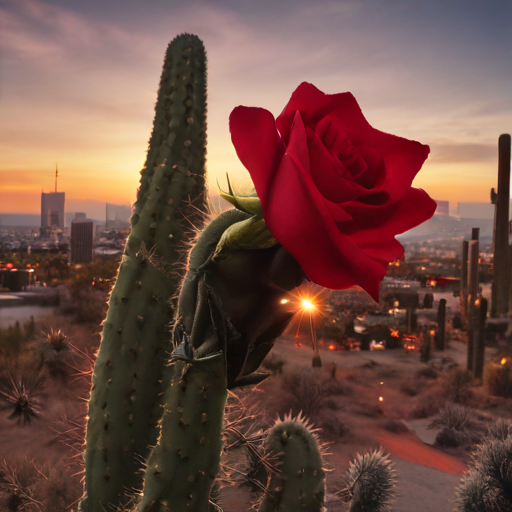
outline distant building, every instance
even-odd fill
[[[65,224],[65,192],[54,192],[46,193],[42,192],[41,197],[41,233],[43,234],[47,233],[52,227],[64,230]]]
[[[434,200],[437,204],[437,209],[436,207],[435,215],[444,215],[449,216],[449,201],[441,200]]]
[[[493,220],[494,218],[495,205],[488,203],[464,203],[458,202],[458,214],[461,219],[480,219]]]
[[[84,215],[84,217],[75,218],[71,223],[71,235],[70,239],[71,251],[71,263],[86,263],[92,261],[93,257],[93,247],[94,225],[93,220],[85,220],[85,214],[76,214],[79,215]]]
[[[129,229],[130,225],[130,219],[132,212],[131,207],[126,205],[115,205],[110,203],[106,203],[106,222],[105,229],[116,229],[118,230]]]

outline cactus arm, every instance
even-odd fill
[[[306,424],[299,418],[295,420],[289,419],[278,421],[268,434],[266,445],[266,451],[274,455],[277,460],[278,471],[273,473],[266,493],[258,512],[295,512],[301,510],[308,512],[320,512],[324,510],[325,476],[322,459],[316,438]]]
[[[163,71],[146,165],[141,174],[141,183],[131,220],[132,228],[110,300],[99,352],[94,369],[87,428],[85,460],[86,472],[85,486],[86,494],[81,507],[96,512],[127,503],[131,492],[142,487],[141,461],[148,456],[150,446],[155,445],[158,434],[157,423],[162,413],[161,406],[166,359],[165,352],[169,347],[168,325],[173,321],[174,311],[167,300],[177,292],[181,279],[176,265],[182,257],[181,252],[190,235],[180,224],[181,217],[202,209],[204,205],[205,121],[205,54],[203,45],[197,37],[185,34],[174,39],[169,46]],[[190,198],[198,198],[193,209],[189,207]]]
[[[174,377],[165,394],[164,413],[161,422],[160,437],[147,462],[143,495],[137,511],[144,512],[148,510],[167,510],[204,512],[208,510],[209,494],[219,467],[221,447],[221,431],[225,404],[227,397],[224,360],[222,352],[202,359],[196,359],[191,364],[181,361],[175,362]]]

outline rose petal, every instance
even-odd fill
[[[352,180],[349,172],[345,169],[341,167],[341,163],[335,160],[327,150],[317,134],[313,132],[311,128],[306,127],[307,139],[307,147],[309,151],[309,158],[311,162],[311,174],[316,185],[324,197],[330,201],[336,203],[342,203],[355,200],[362,195],[368,192],[367,189]]]
[[[393,238],[394,239],[379,242],[373,241],[363,241],[358,243],[358,247],[368,256],[377,261],[378,261],[387,266],[390,262],[399,259],[403,259],[404,253],[404,249],[400,242]]]
[[[363,203],[356,201],[342,205],[346,212],[350,214],[356,223],[360,226],[361,230],[351,235],[351,239],[357,244],[382,242],[390,237],[404,232],[422,223],[433,215],[437,206],[436,202],[430,198],[426,192],[421,189],[410,188],[400,200],[383,207]]]
[[[414,178],[421,168],[427,157],[430,151],[429,147],[416,141],[410,140],[374,130],[375,136],[375,146],[381,155],[385,162],[386,168],[386,178],[383,184],[379,188],[386,190],[390,195],[393,201],[399,199],[410,188]]]
[[[249,171],[260,198],[271,196],[275,189],[272,184],[272,176],[285,152],[285,148],[277,131],[273,115],[267,110],[260,108],[239,106],[232,111],[229,122],[232,141],[238,156],[242,163]]]
[[[330,95],[324,93],[310,83],[304,82],[297,87],[283,111],[278,117],[276,121],[277,128],[285,144],[288,145],[290,131],[296,111],[300,112],[305,125],[315,130],[318,122],[328,115],[334,116],[351,131],[361,131],[365,133],[366,139],[373,139],[372,129],[365,118],[354,96],[349,92]]]
[[[346,236],[340,232],[321,194],[315,185],[307,169],[309,165],[309,158],[303,153],[306,146],[306,133],[301,118],[297,115],[287,150],[273,179],[273,185],[279,192],[279,201],[269,201],[260,193],[259,186],[267,187],[266,183],[254,184],[261,199],[266,224],[274,236],[297,260],[312,281],[322,286],[333,289],[343,289],[357,284],[361,286],[377,301],[379,296],[379,284],[387,269],[386,265],[369,257],[363,252]],[[302,162],[297,156],[307,159]]]

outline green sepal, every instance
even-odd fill
[[[220,196],[238,209],[248,214],[257,216],[259,218],[263,217],[262,209],[260,200],[257,195],[245,196],[240,196],[235,193],[232,188],[230,182],[229,177],[227,174],[228,189],[227,193],[220,189]]]
[[[254,216],[242,221],[235,223],[226,229],[217,245],[212,259],[215,260],[224,249],[264,249],[272,247],[278,243],[273,236],[271,232],[267,229],[264,219]]]

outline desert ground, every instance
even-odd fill
[[[466,344],[452,340],[444,352],[432,352],[432,359],[427,363],[420,362],[419,352],[402,349],[371,351],[339,351],[320,348],[323,368],[311,368],[314,353],[307,335],[299,348],[293,336],[282,336],[272,350],[267,367],[282,360],[282,369],[257,386],[239,391],[239,400],[253,411],[262,428],[271,425],[276,418],[290,412],[297,414],[302,411],[319,431],[318,435],[325,444],[325,466],[328,470],[327,483],[327,509],[331,511],[346,510],[335,494],[343,487],[342,478],[350,462],[359,454],[382,447],[390,456],[397,472],[396,497],[389,511],[448,512],[454,508],[455,490],[467,466],[474,443],[463,443],[457,447],[442,447],[435,441],[440,429],[428,429],[429,425],[446,403],[456,401],[470,408],[484,427],[498,417],[512,418],[511,399],[490,396],[485,386],[454,380],[452,376],[465,370]],[[55,314],[36,319],[37,332],[60,329],[68,336],[72,347],[66,359],[66,371],[62,374],[47,372],[37,400],[38,415],[25,424],[9,419],[10,410],[0,411],[0,476],[2,483],[0,497],[4,502],[13,491],[12,477],[17,477],[18,492],[25,494],[21,498],[44,504],[34,510],[53,511],[76,510],[76,500],[80,497],[82,472],[81,458],[91,365],[100,340],[100,327],[93,323],[78,323],[56,310]],[[2,369],[25,371],[35,368],[42,341],[37,336],[22,353],[2,361]],[[256,497],[245,490],[228,486],[221,490],[219,505],[227,512],[249,510],[249,501]],[[316,396],[311,404],[301,403],[301,397],[293,389],[293,375],[303,376],[307,392]],[[237,464],[243,474],[242,454],[224,455],[222,461]],[[496,356],[497,349],[486,349],[487,361]],[[35,473],[43,476],[37,480]],[[0,510],[23,510],[18,508]]]

